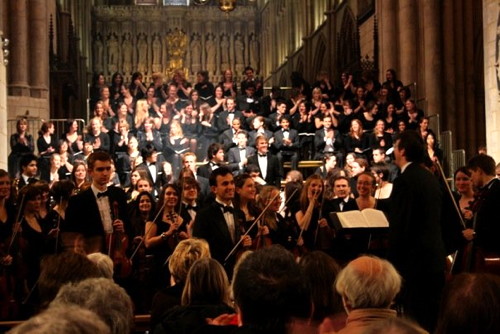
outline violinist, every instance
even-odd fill
[[[244,226],[242,226],[243,230],[246,231],[254,221],[260,212],[256,205],[256,198],[257,190],[255,182],[249,174],[246,173],[238,175],[235,179],[235,195],[234,202],[235,208],[240,210],[244,215]],[[251,236],[253,237],[257,234],[257,230],[253,229],[251,232]]]
[[[323,179],[318,175],[314,174],[307,178],[300,197],[300,210],[296,212],[295,217],[299,226],[302,231],[302,235],[304,239],[305,247],[309,250],[316,250],[331,251],[333,236],[333,230],[326,218],[322,216]]]
[[[172,253],[177,245],[181,240],[189,238],[186,229],[186,224],[178,212],[180,201],[180,192],[177,186],[173,184],[167,184],[163,190],[158,203],[157,220],[147,222],[145,228],[145,245],[149,254],[153,255],[154,261],[153,276],[155,287],[159,288],[169,281],[169,276],[168,267],[166,263],[168,258]]]
[[[471,173],[471,179],[473,184],[477,191],[472,208],[474,215],[473,227],[464,230],[463,235],[466,240],[473,240],[477,254],[484,262],[484,257],[498,257],[500,254],[500,224],[498,224],[498,209],[500,206],[500,180],[495,177],[495,162],[493,158],[483,153],[472,158],[468,163],[467,167]]]
[[[15,214],[14,207],[12,203],[11,192],[11,183],[7,171],[0,169],[0,266],[12,265],[12,254],[8,254],[8,249],[12,232],[13,224],[15,220]]]
[[[251,236],[241,236],[241,226],[245,219],[239,210],[234,210],[233,201],[235,194],[235,188],[234,179],[231,170],[225,167],[219,167],[211,173],[209,180],[211,188],[216,198],[214,202],[197,213],[193,231],[193,237],[203,238],[208,242],[211,251],[212,257],[223,264],[229,276],[231,276],[236,261],[236,257],[234,252],[230,255],[238,242],[242,239],[240,245],[243,247],[249,247],[252,243]]]
[[[73,182],[69,180],[62,180],[54,183],[50,191],[55,203],[54,207],[51,209],[49,211],[44,219],[47,225],[57,230],[57,234],[54,239],[53,248],[51,246],[52,252],[56,253],[62,250],[63,244],[58,240],[60,227],[66,225],[65,216],[66,210],[70,196],[72,195],[75,188],[75,186]]]
[[[122,234],[128,232],[129,220],[127,209],[126,193],[120,188],[112,186],[107,187],[111,174],[111,156],[106,151],[96,151],[89,156],[88,161],[88,172],[92,180],[91,186],[87,189],[82,191],[77,195],[70,198],[68,206],[66,210],[66,223],[62,231],[65,232],[72,232],[82,236],[85,242],[85,249],[87,253],[99,252],[108,253],[109,248],[105,243],[105,238],[114,232]]]
[[[457,191],[456,198],[458,202],[460,210],[468,228],[472,226],[473,211],[472,213],[471,209],[471,204],[474,200],[474,194],[473,185],[471,179],[471,172],[465,167],[461,167],[455,171],[454,175],[455,187]]]
[[[38,278],[40,267],[40,262],[43,256],[51,252],[48,248],[50,239],[57,236],[57,230],[50,226],[45,225],[39,216],[42,194],[39,188],[33,185],[28,185],[20,190],[19,195],[19,200],[22,205],[20,208],[20,215],[19,228],[17,231],[18,244],[22,258],[26,267],[26,281],[28,289],[32,289]]]
[[[290,228],[283,217],[278,213],[280,209],[282,200],[279,195],[279,188],[272,186],[264,186],[258,195],[257,206],[262,210],[272,202],[263,216],[261,222],[261,235],[259,239],[261,239],[260,245],[279,244],[290,250],[296,245],[297,237],[298,237],[297,230]]]

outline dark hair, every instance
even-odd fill
[[[176,206],[176,210],[177,212],[177,208],[180,206],[181,202],[181,195],[180,190],[177,185],[173,184],[166,184],[163,188],[159,197],[159,199],[157,205],[157,212],[154,214],[158,214],[159,211],[164,209],[163,208],[165,199],[165,194],[168,188],[170,188],[174,189],[178,197],[178,201]]]
[[[249,164],[248,166],[247,164],[246,170],[245,168],[246,173],[250,174],[251,173],[258,172],[260,175],[260,170],[258,166],[254,164]]]
[[[272,246],[261,249],[247,256],[240,264],[236,272],[233,283],[233,290],[235,301],[241,312],[242,322],[247,326],[266,333],[273,333],[282,334],[286,333],[286,325],[292,317],[308,318],[311,310],[311,301],[310,294],[303,279],[301,269],[294,259],[293,255],[281,246],[277,245]]]
[[[133,204],[133,209],[136,214],[140,213],[139,212],[139,207],[140,199],[142,196],[146,196],[150,199],[151,203],[151,209],[149,215],[148,220],[152,220],[154,218],[154,214],[156,205],[156,203],[155,199],[151,193],[146,191],[141,191],[136,197]],[[141,231],[141,234],[145,232]]]
[[[224,146],[222,144],[215,142],[210,145],[207,150],[207,158],[210,160],[216,155],[219,150],[224,150]]]
[[[28,154],[23,154],[20,159],[20,166],[21,170],[25,167],[29,165],[32,161],[37,161],[37,157],[33,154],[31,153],[26,153]]]
[[[99,271],[96,265],[84,255],[73,252],[63,252],[62,254],[50,255],[43,259],[40,266],[41,268],[38,289],[40,298],[42,304],[48,304],[55,298],[60,288],[67,283],[75,283],[90,278],[97,278],[101,276]]]
[[[41,136],[49,130],[51,126],[55,126],[54,125],[52,122],[48,121],[44,122],[43,122],[40,129],[39,134]]]
[[[437,327],[435,333],[440,334],[447,334],[474,333],[478,334],[495,333],[500,333],[500,317],[498,311],[500,308],[500,277],[494,275],[482,273],[461,273],[454,278],[446,287],[443,294],[440,312]]]
[[[217,186],[217,176],[225,176],[232,173],[230,169],[224,166],[218,168],[213,171],[212,172],[209,178],[209,185],[212,186]]]
[[[378,162],[380,163],[374,163],[372,167],[371,166],[371,171],[375,172],[378,176],[378,174],[382,174],[382,180],[384,181],[388,181],[389,179],[389,169],[386,163],[382,162]]]
[[[321,251],[313,251],[307,253],[300,259],[299,264],[302,268],[304,279],[310,291],[313,305],[314,305],[312,319],[318,321],[322,322],[324,318],[343,311],[341,296],[336,291],[334,285],[335,280],[340,270],[340,266],[332,257]]]
[[[459,167],[454,173],[454,179],[456,179],[458,173],[460,172],[468,176],[469,177],[471,176],[471,172],[470,171],[467,167],[463,166],[461,167]]]
[[[493,158],[492,157],[485,154],[480,154],[475,156],[468,161],[467,168],[470,169],[474,170],[481,169],[486,175],[491,176],[495,176],[495,162]]]
[[[56,203],[58,203],[61,201],[68,201],[72,193],[75,188],[75,184],[70,180],[60,180],[62,181],[55,182],[52,186],[50,190],[51,195]]]
[[[90,155],[87,160],[88,170],[93,170],[96,161],[109,162],[107,161],[111,162],[112,159],[109,153],[105,151],[99,150],[90,154]]]
[[[400,133],[396,138],[396,143],[399,150],[405,149],[404,155],[409,163],[410,162],[420,163],[423,162],[426,151],[422,137],[415,131],[411,130],[407,130]]]
[[[189,169],[187,168],[183,168],[179,177],[176,183],[180,190],[182,191],[185,185],[194,186],[198,192],[198,194],[201,190],[199,183],[197,181],[194,177],[194,175],[190,176],[183,176],[182,173],[185,172],[194,173]]]
[[[157,151],[153,144],[149,143],[148,142],[141,150],[141,155],[144,161],[148,158],[152,156]]]

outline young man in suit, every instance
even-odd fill
[[[332,127],[332,116],[324,116],[323,119],[323,127],[315,132],[314,144],[316,149],[315,159],[320,159],[326,154],[335,155],[340,167],[342,167],[343,158],[343,154],[342,152],[344,148],[342,136],[339,131]]]
[[[208,178],[201,176],[197,174],[196,164],[197,160],[196,154],[192,152],[188,152],[183,155],[182,159],[183,167],[189,169],[193,174],[194,178],[198,183],[200,188],[199,193],[199,197],[198,199],[199,203],[203,203],[206,198],[210,195],[210,189],[209,182]]]
[[[237,145],[237,141],[236,137],[237,133],[241,130],[241,120],[238,118],[234,118],[236,119],[233,119],[231,128],[230,128],[226,130],[221,134],[219,138],[219,142],[223,144],[224,148],[225,153],[226,152],[231,148],[235,147]]]
[[[161,162],[158,161],[158,152],[153,144],[146,144],[141,150],[141,155],[144,161],[136,167],[146,171],[149,178],[154,187],[154,193],[155,197],[158,197],[161,191],[163,184],[163,170]]]
[[[403,278],[405,282],[401,295],[401,302],[407,315],[415,320],[429,332],[433,332],[438,313],[440,296],[445,282],[445,247],[442,239],[441,220],[442,194],[438,180],[425,168],[421,164],[424,160],[426,150],[420,134],[415,131],[407,130],[398,135],[394,145],[395,164],[401,169],[401,174],[396,178],[390,198],[391,208],[389,219],[390,226],[389,233],[389,258]]]
[[[88,172],[92,180],[92,184],[89,188],[70,198],[66,214],[66,221],[62,230],[64,232],[72,232],[83,237],[85,249],[86,253],[100,252],[107,253],[105,242],[106,236],[114,232],[123,233],[129,231],[128,227],[129,223],[127,211],[127,200],[125,192],[120,188],[112,186],[107,187],[111,174],[111,158],[108,152],[102,151],[93,152],[88,161]]]
[[[207,155],[209,162],[199,167],[197,171],[198,175],[209,179],[212,172],[221,166],[224,162],[224,148],[222,144],[218,143],[212,143],[208,148]]]
[[[235,188],[234,179],[230,169],[225,167],[221,167],[213,171],[209,179],[211,189],[215,196],[214,202],[197,213],[193,229],[193,237],[205,239],[209,244],[212,257],[221,263],[227,271],[228,275],[232,275],[233,268],[236,261],[236,251],[226,260],[226,258],[241,238],[245,238],[241,243],[241,247],[246,247],[251,245],[251,240],[250,236],[242,237],[243,225],[245,219],[240,210],[235,210],[232,202],[235,195]]]
[[[38,180],[36,178],[38,171],[37,157],[33,154],[29,153],[28,154],[22,155],[20,159],[20,175],[18,183],[18,190],[25,186],[34,182]]]
[[[247,139],[248,134],[245,130],[241,130],[237,133],[236,138],[239,145],[230,149],[228,153],[228,162],[233,170],[233,174],[237,175],[238,174],[243,173],[248,161],[248,157],[255,154],[255,148],[247,146],[248,138]]]
[[[254,165],[259,167],[260,174],[267,184],[272,185],[279,187],[281,186],[282,172],[282,168],[277,157],[273,155],[268,152],[269,144],[267,138],[263,135],[257,137],[256,142],[257,154],[254,155],[248,158],[248,165]]]
[[[299,141],[298,132],[295,130],[290,128],[290,124],[291,124],[289,116],[286,115],[281,118],[280,123],[281,129],[277,130],[274,134],[274,141],[272,145],[277,152],[277,157],[281,166],[285,159],[291,161],[291,166],[292,170],[298,170],[298,155]]]
[[[227,109],[221,112],[219,116],[217,127],[219,130],[223,132],[227,130],[231,127],[233,120],[237,118],[241,120],[243,119],[243,115],[240,110],[236,110],[236,102],[233,97],[228,97],[226,101]]]

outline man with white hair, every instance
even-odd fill
[[[341,271],[337,277],[335,285],[337,291],[342,297],[343,304],[348,316],[346,322],[346,326],[337,333],[341,334],[361,333],[367,327],[375,322],[398,316],[396,312],[390,308],[401,287],[401,277],[391,263],[385,260],[372,256],[361,256],[352,261]]]

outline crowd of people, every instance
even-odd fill
[[[91,92],[95,115],[84,133],[79,133],[77,123],[71,119],[58,140],[54,133],[54,125],[46,121],[41,127],[35,156],[33,138],[29,133],[26,120],[18,120],[17,131],[12,137],[8,171],[0,170],[0,262],[3,274],[0,280],[1,318],[32,318],[12,332],[42,332],[42,323],[47,333],[55,326],[85,326],[78,314],[80,307],[96,313],[105,323],[95,322],[95,333],[130,333],[134,314],[151,314],[151,327],[155,333],[381,333],[396,327],[404,333],[451,332],[455,314],[450,308],[459,293],[466,308],[472,305],[475,294],[455,289],[473,288],[498,302],[499,277],[482,274],[459,275],[452,282],[462,281],[445,289],[447,271],[451,276],[463,271],[499,273],[498,263],[500,227],[495,222],[495,211],[500,203],[500,182],[495,176],[495,161],[481,153],[454,174],[457,192],[453,194],[439,171],[443,157],[436,136],[393,70],[387,70],[387,81],[381,85],[366,74],[356,83],[351,75],[343,74],[339,85],[334,85],[323,72],[311,87],[303,80],[296,80],[290,98],[285,99],[277,88],[263,97],[262,83],[248,66],[245,79],[238,87],[227,70],[221,83],[214,87],[202,71],[193,89],[179,71],[166,86],[161,75],[155,75],[153,84],[145,85],[139,72],[128,85],[118,73],[109,87],[99,74]],[[370,208],[380,210],[388,217],[389,228],[358,230],[341,227],[335,213]],[[494,332],[499,327],[497,316],[490,314],[464,320],[464,326],[482,326]],[[298,160],[321,159],[323,164],[306,178],[297,170]],[[45,319],[67,314],[67,322],[53,323]],[[445,267],[448,254],[454,254],[451,268]],[[285,176],[283,165],[289,160],[291,168]],[[397,315],[412,319],[415,323],[398,320]]]

